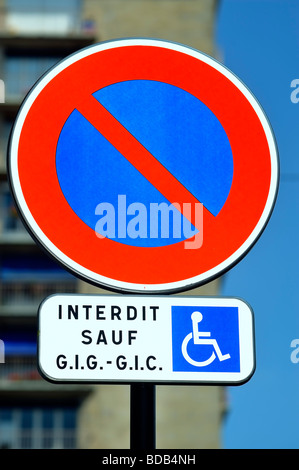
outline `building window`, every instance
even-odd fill
[[[0,186],[0,234],[10,234],[16,232],[21,232],[25,233],[26,231],[24,225],[19,218],[7,183],[2,183]]]
[[[25,407],[23,408],[0,408],[0,449],[72,449],[76,448],[76,409],[67,407],[61,408],[41,408]]]
[[[8,100],[21,100],[28,92],[37,80],[51,67],[61,60],[63,56],[46,56],[41,54],[27,53],[20,55],[20,51],[16,51],[16,53],[10,52],[5,56],[4,65],[4,80],[6,84],[6,96]]]

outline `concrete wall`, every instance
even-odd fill
[[[103,41],[111,39],[127,37],[148,37],[164,39],[182,43],[198,49],[213,56],[214,51],[213,36],[215,8],[216,0],[85,0],[84,5],[83,17],[95,20],[98,38]]]

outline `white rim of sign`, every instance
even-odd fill
[[[10,139],[8,165],[10,172],[10,181],[13,192],[24,220],[33,235],[56,259],[80,278],[109,289],[119,291],[154,293],[158,292],[163,293],[187,290],[206,283],[219,276],[241,260],[258,239],[266,226],[273,210],[278,190],[279,173],[278,152],[273,132],[267,117],[257,100],[251,92],[241,80],[223,65],[205,54],[182,44],[157,39],[135,38],[118,39],[87,47],[69,56],[50,69],[35,85],[25,99],[21,107],[12,131]],[[168,283],[158,284],[141,284],[111,279],[88,269],[75,262],[54,245],[52,241],[45,235],[33,217],[24,197],[20,182],[18,170],[18,149],[20,136],[24,122],[31,107],[38,96],[54,77],[74,63],[92,54],[105,50],[136,45],[142,45],[167,48],[199,59],[224,75],[238,88],[248,101],[256,113],[263,127],[268,144],[271,161],[271,179],[268,197],[261,217],[248,238],[233,254],[220,264],[205,272],[190,278]]]

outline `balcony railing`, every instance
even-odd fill
[[[96,23],[94,19],[89,17],[85,18],[80,17],[81,15],[72,6],[67,10],[63,11],[64,2],[60,2],[60,10],[52,7],[52,11],[41,9],[34,9],[30,11],[28,7],[28,1],[25,5],[25,11],[18,10],[14,11],[7,11],[0,9],[0,21],[1,31],[5,34],[9,34],[13,36],[21,35],[25,36],[35,35],[50,36],[54,35],[58,37],[77,36],[84,36],[93,34],[96,28]],[[48,2],[49,6],[54,2]]]
[[[0,298],[1,316],[30,316],[36,313],[38,307],[41,302],[50,295],[62,293],[77,293],[77,280],[66,281],[62,280],[43,282],[32,279],[27,282],[4,282],[0,283]]]
[[[76,280],[66,281],[44,282],[34,281],[33,279],[27,282],[6,282],[0,283],[0,305],[5,306],[31,306],[38,304],[49,295],[61,293],[75,293],[77,289],[77,284]]]
[[[17,34],[20,32],[23,34],[41,33],[48,34],[54,33],[63,35],[68,34],[75,34],[81,31],[82,25],[81,1],[75,0],[53,0],[49,1],[43,0],[32,0],[25,2],[22,0],[6,0],[5,7],[0,9],[0,21],[2,28],[9,31],[13,34]]]
[[[5,356],[5,362],[0,364],[0,385],[2,381],[3,382],[30,381],[41,380],[41,377],[37,370],[37,361],[35,356]]]

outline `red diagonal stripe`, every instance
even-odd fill
[[[108,110],[91,95],[83,101],[77,109],[135,168],[172,204],[179,203],[182,213],[183,207],[183,203],[191,203],[192,205],[200,202],[185,187],[127,130]],[[192,216],[190,222],[195,226],[194,215],[194,211],[192,211]],[[195,227],[200,231],[203,227]]]

